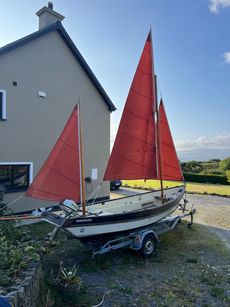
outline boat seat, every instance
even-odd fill
[[[102,211],[98,212],[94,211],[96,212],[90,211],[88,211],[89,215],[91,214],[95,216],[111,215],[114,213],[111,212],[106,212]]]
[[[157,205],[152,201],[151,202],[145,203],[140,206],[143,208],[147,208],[152,207]]]

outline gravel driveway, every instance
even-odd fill
[[[224,241],[226,245],[230,248],[230,198],[216,196],[204,195],[199,195],[187,194],[187,198],[190,203],[194,204],[194,206],[197,210],[195,218],[194,218],[196,223],[207,225],[209,226],[210,230],[216,233],[220,239]]]
[[[195,219],[197,223],[209,225],[215,227],[219,227],[225,229],[230,230],[230,198],[216,196],[204,195],[187,194],[186,196],[190,204],[194,204],[194,206],[197,210],[197,213]]]

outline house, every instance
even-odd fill
[[[0,183],[6,187],[8,192],[5,196],[6,202],[11,202],[23,194],[43,164],[55,143],[75,105],[80,100],[84,144],[85,176],[89,178],[86,182],[86,195],[90,194],[101,182],[110,152],[110,113],[116,109],[108,96],[62,25],[63,16],[53,10],[53,4],[49,2],[48,7],[44,6],[36,13],[39,19],[39,30],[1,48],[0,49]],[[17,212],[24,212],[35,208],[48,206],[50,204],[24,197],[11,205],[11,209]],[[107,181],[102,187],[98,195],[99,200],[109,198],[109,184]]]

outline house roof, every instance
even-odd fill
[[[87,63],[79,51],[66,31],[60,21],[57,21],[57,22],[50,25],[42,29],[22,38],[5,46],[1,48],[0,49],[0,56],[8,52],[24,45],[44,35],[53,31],[57,31],[61,36],[71,51],[72,53],[80,64],[104,100],[108,108],[111,112],[116,110],[116,108],[99,82]]]

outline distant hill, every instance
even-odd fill
[[[216,158],[220,159],[224,159],[229,156],[230,156],[230,150],[228,149],[196,149],[198,150],[183,151],[179,151],[178,149],[178,156],[181,162],[193,160],[202,161],[207,161]]]

